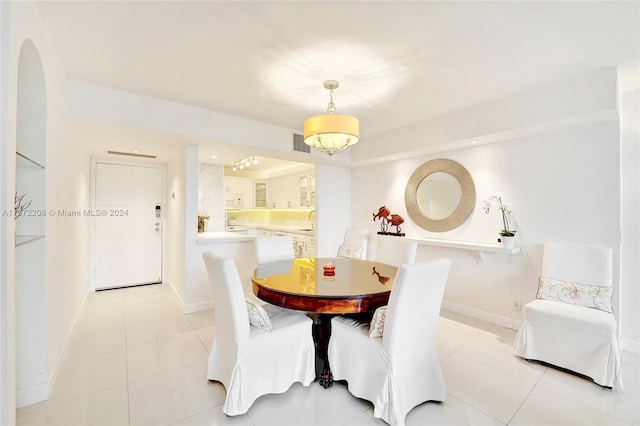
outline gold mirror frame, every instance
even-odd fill
[[[447,159],[434,159],[423,164],[415,170],[410,177],[405,190],[405,203],[409,216],[417,225],[426,230],[434,232],[445,232],[456,228],[466,221],[472,212],[475,206],[476,196],[475,186],[472,178],[469,172],[459,163],[455,161]],[[416,198],[416,193],[419,185],[426,177],[435,172],[443,172],[455,177],[460,185],[462,192],[461,199],[457,207],[452,214],[445,218],[437,220],[431,219],[424,215],[417,204]]]

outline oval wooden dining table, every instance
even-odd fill
[[[320,371],[319,378],[320,385],[325,388],[330,387],[333,383],[327,352],[331,331],[331,318],[336,315],[372,312],[377,308],[387,304],[397,271],[397,267],[373,261],[347,258],[297,258],[292,260],[272,262],[260,265],[255,269],[252,281],[254,294],[262,300],[284,308],[311,313],[314,320],[313,335],[316,346],[317,364],[316,370]]]

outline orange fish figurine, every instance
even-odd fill
[[[387,221],[393,226],[397,226],[396,227],[404,223],[404,219],[399,215],[397,214],[393,214],[389,216],[391,217],[387,217]]]
[[[381,206],[383,207],[380,207],[378,213],[373,213],[373,222],[377,219],[383,220],[387,218],[391,213],[389,209],[385,206]]]
[[[404,221],[404,220],[401,216],[396,214],[392,214],[391,216],[386,218],[387,222],[396,227],[396,234],[401,234],[401,230],[400,226]]]

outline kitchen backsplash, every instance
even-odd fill
[[[301,228],[312,228],[315,221],[315,209],[226,209],[227,225],[233,225],[256,226],[265,225]]]

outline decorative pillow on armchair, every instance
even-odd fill
[[[370,323],[369,332],[369,337],[372,338],[382,337],[383,336],[385,320],[386,318],[387,306],[382,306],[377,308],[373,315],[372,319]]]
[[[362,248],[346,246],[347,245],[341,245],[339,248],[338,253],[338,257],[353,258],[357,259],[361,258],[362,253],[363,249]]]
[[[540,276],[536,298],[563,302],[569,304],[577,305],[601,310],[606,312],[613,313],[612,307],[613,287],[603,286],[586,285],[557,280]]]
[[[269,316],[263,306],[256,302],[251,300],[245,299],[248,314],[249,318],[250,324],[266,331],[272,331],[272,324]]]

